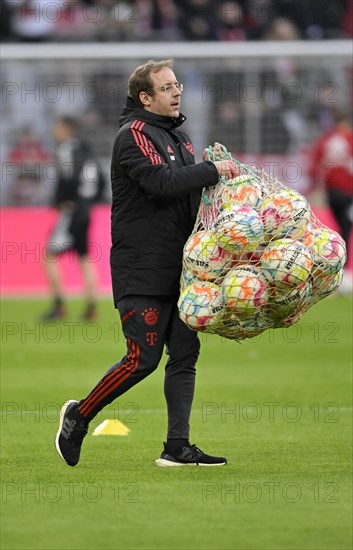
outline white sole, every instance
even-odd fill
[[[64,417],[68,406],[73,403],[78,403],[78,401],[74,400],[68,400],[62,407],[60,411],[59,428],[56,435],[55,440],[55,447],[59,455],[66,464],[68,464],[61,452],[59,444],[59,439],[62,428]]]
[[[194,463],[186,463],[174,462],[161,458],[160,458],[155,461],[155,465],[162,467],[180,467],[199,466],[204,467],[221,466],[226,465],[226,462],[220,463],[209,464],[199,463],[200,464]]]

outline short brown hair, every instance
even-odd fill
[[[150,95],[154,95],[153,88],[153,83],[150,75],[152,71],[158,73],[162,68],[167,67],[173,69],[173,60],[169,59],[160,61],[156,61],[152,59],[143,64],[143,65],[137,67],[130,77],[128,83],[128,92],[136,104],[143,106],[140,100],[139,96],[142,91],[151,91]]]

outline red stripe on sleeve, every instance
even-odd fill
[[[164,164],[163,160],[157,152],[151,141],[147,140],[146,136],[142,133],[140,131],[137,127],[136,121],[135,120],[132,126],[131,125],[131,130],[137,145],[141,150],[144,155],[145,156],[150,158],[152,165],[160,164]],[[143,124],[145,123],[140,123]]]

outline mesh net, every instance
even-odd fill
[[[239,170],[239,176],[233,179],[220,178],[218,185],[203,190],[202,198],[193,232],[184,246],[181,292],[178,304],[181,319],[193,330],[215,333],[230,339],[241,340],[254,337],[270,328],[288,327],[298,321],[312,305],[334,292],[341,283],[346,256],[345,242],[339,234],[322,224],[313,213],[308,202],[302,195],[286,186],[264,170],[243,164],[233,158],[223,145],[216,143],[208,148],[208,161],[234,160]]]

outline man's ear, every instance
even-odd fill
[[[151,97],[147,92],[143,91],[139,93],[139,98],[141,102],[144,106],[150,106],[151,102]]]

